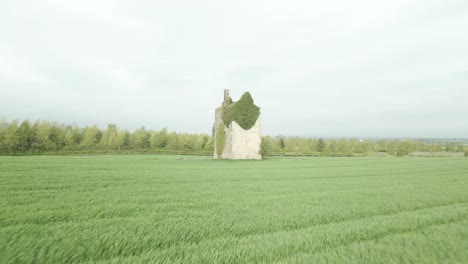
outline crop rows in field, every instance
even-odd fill
[[[135,156],[54,157],[0,157],[0,262],[146,262],[239,262],[243,263],[260,262],[358,262],[381,263],[401,262],[434,263],[467,262],[468,258],[468,161],[464,158],[274,158],[261,161],[214,161],[209,158],[147,155]]]

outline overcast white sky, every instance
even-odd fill
[[[167,128],[172,131],[211,133],[215,109],[222,101],[223,89],[229,88],[235,101],[245,92],[250,91],[257,105],[261,107],[263,132],[269,135],[291,135],[337,137],[468,137],[468,0],[409,0],[253,1],[110,1],[88,0],[26,1],[16,0],[0,2],[0,116],[9,119],[39,119],[83,125],[97,124],[104,128],[109,122],[130,130],[143,126],[149,129]]]

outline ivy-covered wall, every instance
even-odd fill
[[[224,130],[224,124],[220,123],[218,127],[216,133],[216,147],[217,157],[220,158],[221,158],[223,152],[225,147],[226,141],[226,136]]]
[[[234,120],[238,124],[244,129],[247,130],[253,127],[257,120],[260,114],[260,108],[255,105],[253,100],[249,92],[245,92],[242,96],[238,101],[223,107],[222,112],[222,117],[224,124],[228,127]]]

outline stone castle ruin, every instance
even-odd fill
[[[229,95],[229,91],[227,88],[224,92],[224,100],[221,106],[215,110],[214,139],[214,159],[261,159],[262,157],[260,153],[261,139],[260,108],[255,105],[250,93],[244,93],[238,101],[234,102]]]

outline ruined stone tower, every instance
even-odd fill
[[[250,93],[247,92],[243,94],[239,101],[233,102],[229,94],[229,89],[224,89],[224,100],[221,106],[215,110],[214,139],[214,159],[261,159],[260,148],[261,140],[260,109],[254,103]]]

